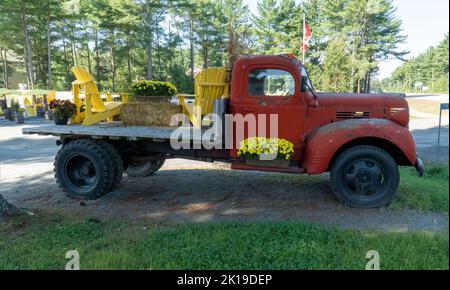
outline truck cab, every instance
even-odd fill
[[[338,198],[356,206],[365,206],[376,203],[375,192],[398,187],[398,165],[415,166],[421,176],[423,169],[423,163],[416,155],[415,142],[408,128],[409,118],[409,109],[403,94],[365,94],[316,92],[303,64],[293,57],[283,55],[279,56],[251,55],[239,58],[233,66],[231,82],[231,114],[254,114],[258,118],[272,114],[278,114],[278,137],[288,140],[294,144],[293,166],[300,168],[306,173],[315,174],[331,171],[331,176],[335,190],[341,193]],[[237,157],[237,148],[231,150],[230,156]],[[235,166],[235,168],[252,169],[247,167]],[[246,134],[243,138],[252,137]]]

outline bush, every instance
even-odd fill
[[[131,87],[132,87],[132,91],[135,96],[166,96],[170,97],[177,94],[177,89],[172,83],[168,82],[156,81],[145,80],[141,80],[133,83]]]

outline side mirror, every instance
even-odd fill
[[[307,86],[306,84],[308,80],[307,76],[302,75],[304,76],[301,77],[301,86],[300,91],[302,92],[306,92],[307,90]]]

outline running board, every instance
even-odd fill
[[[305,172],[305,168],[293,167],[293,166],[286,168],[277,167],[261,166],[254,166],[248,165],[244,162],[238,161],[232,163],[231,168],[231,169],[236,170],[246,170],[263,171],[276,172],[285,173],[300,174]]]

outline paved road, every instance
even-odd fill
[[[437,146],[438,142],[438,128],[436,127],[426,129],[418,130],[412,130],[412,134],[416,142],[416,146],[419,148],[425,148],[430,147]],[[440,141],[440,146],[445,147],[449,147],[449,126],[447,125],[442,127],[441,126]]]
[[[421,112],[420,108],[410,107],[411,118],[409,126],[415,140],[417,148],[427,148],[439,145],[438,144],[438,134],[439,116],[437,115]],[[435,103],[438,109],[440,103],[449,103],[449,95],[412,94],[408,94],[406,99],[422,100]],[[440,146],[449,147],[449,118],[448,111],[444,111],[441,120],[441,125]]]

